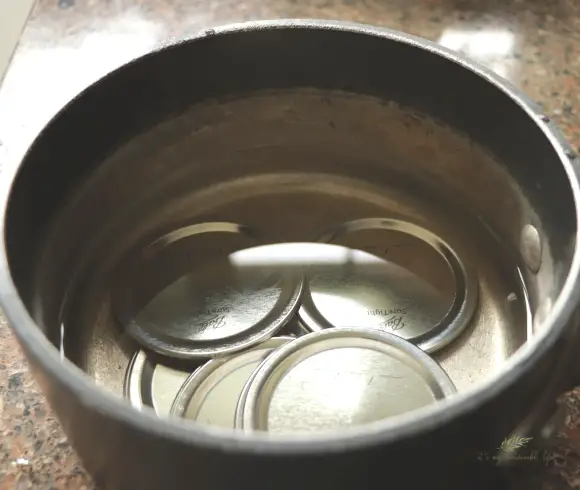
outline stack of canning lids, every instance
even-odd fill
[[[120,266],[112,297],[114,311],[123,329],[142,346],[128,365],[124,394],[135,408],[152,407],[159,416],[175,416],[214,426],[282,433],[308,431],[332,430],[395,416],[435,402],[455,392],[454,384],[430,354],[444,347],[459,336],[471,320],[477,301],[477,281],[455,252],[436,235],[414,224],[390,219],[365,219],[342,224],[311,243],[268,243],[267,237],[246,226],[224,222],[200,223],[176,229],[134,250]]]

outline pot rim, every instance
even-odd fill
[[[304,454],[343,452],[346,448],[354,449],[371,444],[387,444],[395,440],[407,439],[432,430],[454,418],[466,415],[517,383],[531,366],[543,357],[545,352],[555,344],[565,330],[580,301],[580,250],[576,246],[570,269],[560,293],[537,336],[525,344],[506,361],[502,370],[480,384],[439,403],[424,407],[408,414],[342,431],[337,434],[311,434],[275,437],[264,433],[239,433],[215,427],[207,427],[159,418],[150,410],[138,412],[126,402],[99,388],[87,374],[66,359],[62,360],[58,351],[43,334],[30,316],[19,296],[10,272],[6,247],[6,217],[13,184],[23,163],[33,147],[34,141],[18,164],[6,169],[1,184],[0,212],[2,217],[0,255],[0,301],[11,326],[26,354],[40,364],[50,376],[54,376],[66,389],[75,393],[80,403],[90,410],[97,411],[133,429],[154,434],[159,437],[217,450],[227,447],[229,452],[283,454],[297,453]],[[202,42],[205,37],[226,36],[247,31],[289,29],[314,29],[372,36],[391,42],[402,43],[444,58],[476,74],[495,86],[514,102],[534,120],[557,154],[568,178],[576,208],[576,243],[580,243],[580,165],[570,157],[571,149],[560,132],[552,123],[542,119],[543,115],[538,106],[507,81],[487,69],[459,54],[430,41],[386,28],[348,22],[310,19],[285,19],[242,22],[206,29],[197,35],[182,41],[168,43],[149,53],[132,60],[96,81],[66,104],[45,127],[66,111],[103,79],[115,76],[118,71],[130,69],[131,65],[187,43]],[[44,129],[36,136],[35,141],[44,133]]]

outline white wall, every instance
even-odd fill
[[[36,0],[0,0],[0,83],[1,83],[19,39],[26,21]]]

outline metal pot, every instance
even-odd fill
[[[576,157],[544,114],[504,81],[459,56],[424,40],[383,29],[322,21],[279,21],[251,23],[208,30],[197,37],[144,56],[104,77],[73,100],[42,131],[9,181],[4,200],[1,283],[2,305],[43,390],[96,483],[111,490],[168,488],[229,489],[244,485],[256,489],[382,488],[392,483],[403,488],[466,488],[483,473],[476,453],[497,447],[509,433],[535,435],[552,412],[555,397],[577,380],[572,362],[578,342],[579,259],[577,248],[579,190]],[[141,239],[176,222],[190,219],[252,216],[259,223],[272,225],[272,235],[278,241],[302,241],[333,216],[348,221],[385,209],[433,226],[479,271],[481,288],[477,325],[459,346],[440,354],[440,363],[457,369],[460,393],[441,404],[428,406],[390,422],[326,436],[275,437],[190,426],[133,409],[115,395],[131,353],[130,343],[115,337],[108,314],[107,280],[119,257]],[[518,273],[533,321],[518,323],[506,311]],[[269,206],[257,205],[252,196],[270,196]],[[302,193],[304,200],[286,199],[287,192]],[[486,375],[471,383],[477,371]]]

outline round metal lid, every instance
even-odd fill
[[[126,373],[124,390],[126,397],[134,408],[141,410],[146,406],[153,408],[157,415],[166,416],[170,414],[170,409],[179,390],[192,371],[183,371],[171,368],[155,362],[143,351],[138,351],[132,358]]]
[[[397,336],[380,331],[357,328],[338,328],[311,333],[279,348],[264,360],[245,385],[240,397],[236,414],[236,425],[245,430],[259,430],[280,433],[307,432],[333,430],[383,419],[405,413],[444,398],[456,392],[454,385],[440,366],[422,350]]]
[[[120,269],[113,294],[113,308],[126,332],[148,349],[161,354],[182,359],[204,358],[232,353],[249,347],[265,340],[273,335],[289,321],[298,308],[302,285],[301,278],[278,275],[264,271],[250,272],[237,270],[228,258],[230,254],[258,244],[257,234],[249,228],[231,223],[203,223],[178,229],[154,241],[130,257]]]
[[[414,224],[392,219],[364,219],[346,223],[323,237],[319,241],[363,250],[352,250],[347,270],[309,274],[304,289],[302,304],[298,314],[300,321],[312,331],[319,331],[325,328],[355,325],[389,332],[414,343],[427,352],[438,350],[457,338],[469,323],[477,306],[478,284],[473,274],[449,246],[434,234]],[[389,237],[383,232],[392,232]]]
[[[172,414],[205,424],[233,428],[235,424],[235,412],[240,394],[245,384],[254,371],[271,352],[293,340],[293,337],[274,337],[247,351],[223,358],[213,359],[202,366],[189,376],[179,391],[171,409]]]

